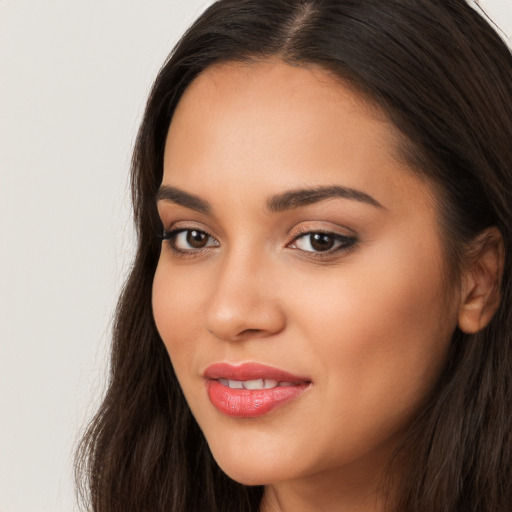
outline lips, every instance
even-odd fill
[[[204,374],[208,396],[211,402],[220,412],[229,416],[244,418],[251,418],[263,415],[299,396],[310,386],[311,380],[306,377],[297,376],[276,368],[255,363],[246,363],[238,366],[234,366],[226,363],[219,363],[210,366],[205,370]]]

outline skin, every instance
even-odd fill
[[[277,60],[247,64],[223,63],[207,69],[187,89],[174,114],[166,142],[162,185],[175,187],[208,202],[211,212],[201,211],[168,198],[157,202],[164,229],[200,230],[208,234],[205,248],[187,246],[186,232],[163,243],[153,287],[154,318],[186,398],[217,462],[230,477],[247,485],[265,485],[264,511],[383,511],[382,479],[386,463],[410,422],[419,413],[438,378],[465,299],[458,289],[447,289],[442,245],[434,202],[435,189],[412,172],[398,155],[399,135],[385,117],[319,67],[293,67]],[[203,372],[211,363],[259,362],[310,378],[311,384],[302,395],[259,418],[231,418],[217,411],[208,399]],[[380,206],[355,199],[337,197],[282,211],[268,211],[268,198],[292,189],[345,186],[371,196]],[[321,231],[356,239],[356,243],[338,250],[312,252],[308,233]],[[467,293],[473,282],[464,281]]]

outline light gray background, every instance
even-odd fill
[[[127,175],[132,145],[149,87],[158,69],[177,38],[212,0],[0,0],[0,499],[0,512],[44,512],[69,511],[75,509],[71,470],[72,453],[81,426],[91,414],[103,389],[111,317],[118,293],[130,263],[133,247]],[[512,0],[484,0],[480,3],[505,31],[512,35]]]

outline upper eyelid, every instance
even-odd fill
[[[285,244],[287,246],[300,237],[310,234],[320,233],[348,239],[359,239],[355,231],[345,226],[338,225],[337,227],[325,226],[318,226],[318,221],[304,221],[299,224],[297,224],[287,231],[287,240]],[[181,231],[190,231],[195,230],[203,232],[220,243],[221,237],[216,234],[214,230],[199,221],[191,220],[182,220],[176,221],[166,224],[162,218],[160,218],[163,232],[167,235],[172,232]]]
[[[190,220],[182,220],[167,222],[160,217],[160,222],[164,231],[170,232],[171,231],[178,231],[195,230],[204,232],[213,237],[218,238],[213,233],[214,230],[211,229],[200,221]]]
[[[288,231],[288,235],[294,238],[311,233],[322,233],[336,235],[349,238],[357,237],[357,233],[353,230],[345,226],[339,225],[334,226],[331,222],[328,226],[323,225],[319,226],[317,221],[306,221],[294,226],[293,228]]]

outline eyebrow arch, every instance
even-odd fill
[[[210,214],[212,211],[210,204],[205,200],[199,197],[172,186],[162,185],[159,189],[156,195],[156,202],[163,201],[169,201],[204,214]]]
[[[340,198],[359,201],[381,209],[386,209],[384,206],[371,196],[361,191],[355,189],[334,185],[335,186],[320,187],[292,190],[273,196],[267,200],[267,209],[272,212],[279,212],[291,209],[302,207],[329,199],[336,198]],[[162,185],[156,195],[156,202],[163,201],[169,201],[204,214],[212,214],[212,207],[207,201],[195,195],[169,185]]]
[[[329,199],[339,197],[344,199],[355,200],[382,209],[386,209],[384,206],[371,196],[361,191],[354,189],[336,185],[331,186],[310,188],[306,189],[298,189],[285,192],[269,198],[267,202],[267,208],[272,212],[279,212],[291,209],[302,207]]]

